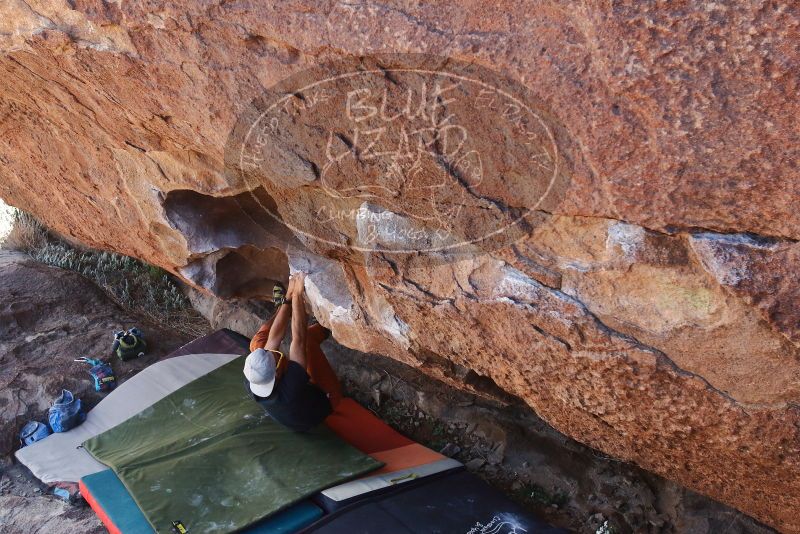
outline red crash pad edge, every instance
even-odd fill
[[[100,519],[103,524],[109,532],[111,534],[122,534],[122,533],[111,520],[108,516],[105,511],[94,498],[81,480],[79,483],[79,488],[81,495]]]
[[[325,424],[342,439],[362,452],[368,454],[395,449],[416,443],[399,433],[354,400],[350,398],[344,398],[338,404],[331,415],[325,420]]]

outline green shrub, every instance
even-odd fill
[[[558,491],[549,492],[545,488],[534,483],[524,484],[516,493],[518,498],[538,506],[545,507],[555,505],[558,507],[564,507],[569,500],[569,496],[565,493]]]

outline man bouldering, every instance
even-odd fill
[[[308,327],[304,299],[304,273],[298,273],[291,278],[284,297],[280,287],[276,286],[276,303],[280,306],[272,318],[263,325],[252,339],[250,347],[251,352],[245,361],[244,372],[248,390],[255,400],[260,403],[273,419],[295,431],[306,431],[321,423],[331,412],[342,398],[341,385],[320,346],[331,332],[318,323]],[[292,337],[288,357],[279,349],[291,320]]]

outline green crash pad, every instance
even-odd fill
[[[154,534],[152,528],[113,470],[109,469],[81,478],[81,493],[100,517],[110,532],[122,534]],[[293,534],[310,525],[323,515],[321,509],[309,501],[301,501],[243,530],[242,534]]]
[[[324,489],[379,468],[382,464],[344,442],[323,424],[308,433],[294,433],[270,419],[259,405],[249,397],[243,385],[243,356],[186,385],[125,422],[87,441],[83,445],[91,455],[114,470],[156,532],[171,533],[173,521],[180,521],[192,532],[232,532],[248,526]]]

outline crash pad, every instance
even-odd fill
[[[210,353],[223,354],[233,354],[240,355],[250,353],[249,347],[250,339],[229,329],[220,329],[204,336],[195,339],[187,343],[169,354],[168,357],[178,356],[192,354]]]
[[[53,434],[42,440],[20,449],[15,454],[16,458],[32,472],[34,476],[46,483],[61,481],[78,482],[82,477],[108,468],[93,458],[79,446],[86,440],[119,424],[182,386],[239,356],[228,354],[192,354],[160,361],[146,368],[119,386],[89,412],[85,422],[67,432]]]
[[[368,454],[393,449],[415,443],[399,433],[354,400],[350,398],[345,398],[340,401],[331,415],[325,420],[325,424],[343,439],[361,451]]]
[[[381,467],[382,463],[364,454],[348,444],[323,425],[305,433],[292,432],[271,419],[247,393],[243,385],[242,372],[244,357],[240,357],[177,390],[123,423],[85,442],[83,447],[97,459],[113,469],[156,532],[171,532],[173,521],[180,521],[192,532],[231,532],[248,526],[320,491]]]
[[[462,469],[417,484],[401,487],[396,491],[365,500],[324,517],[304,531],[305,533],[328,534],[372,534],[376,533],[411,534],[423,533],[436,534],[463,533],[468,534],[504,534],[567,533],[563,530],[555,528],[536,518],[476,477]]]
[[[425,464],[395,471],[382,473],[379,471],[373,474],[326,489],[314,497],[314,502],[320,506],[323,510],[329,513],[357,502],[396,490],[399,486],[414,485],[426,480],[430,477],[438,476],[456,469],[463,469],[463,464],[451,458],[445,458],[440,460]]]
[[[154,531],[123,484],[110,468],[82,478],[80,482],[80,493],[98,516],[111,534],[154,534]],[[309,501],[302,501],[244,530],[242,534],[273,534],[294,533],[311,524],[324,514],[321,509]]]
[[[332,511],[390,489],[399,483],[414,483],[427,476],[431,476],[449,469],[460,468],[462,464],[409,439],[392,428],[367,409],[350,398],[345,398],[336,407],[333,413],[326,419],[325,424],[343,439],[363,452],[384,463],[381,469],[359,479],[330,488],[314,497],[314,501],[327,511]]]
[[[426,447],[418,443],[410,443],[412,444],[385,451],[378,451],[369,455],[375,459],[384,463],[384,466],[373,474],[378,474],[391,473],[410,468],[421,466],[442,460],[447,457]]]
[[[53,434],[45,439],[18,450],[15,454],[16,458],[38,478],[46,483],[63,481],[77,483],[81,477],[104,470],[106,466],[100,463],[79,446],[84,441],[124,421],[180,387],[239,356],[248,352],[248,339],[230,330],[222,329],[192,341],[173,352],[164,359],[148,367],[120,385],[87,414],[87,421],[68,432]]]

